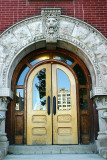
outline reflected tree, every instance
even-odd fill
[[[38,81],[39,82],[35,84],[35,86],[39,92],[39,94],[41,101],[41,105],[45,106],[44,105],[46,104],[46,99],[44,98],[46,95],[46,69],[41,70],[37,75]]]

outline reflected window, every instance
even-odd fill
[[[71,110],[71,106],[70,91],[70,82],[68,77],[62,70],[58,69],[57,70],[57,84],[58,98],[58,109],[61,110]],[[59,98],[60,96],[60,100],[59,102]],[[68,104],[70,105],[67,105]]]
[[[80,86],[81,85],[86,85],[87,83],[86,77],[81,67],[77,64],[77,65],[73,67],[75,68],[73,68],[78,78]]]
[[[42,69],[44,70],[39,71],[35,77],[33,83],[33,110],[46,110],[46,69]]]
[[[30,69],[27,65],[24,65],[21,70],[18,77],[17,81],[17,85],[24,85],[24,81],[27,74]]]
[[[56,59],[66,63],[66,64],[71,65],[74,63],[74,59],[73,59],[70,57],[66,55],[57,53],[54,53],[53,55],[53,59]]]
[[[16,89],[16,106],[15,110],[21,111],[24,110],[24,89]]]
[[[48,59],[49,59],[49,53],[44,53],[46,54],[42,54],[34,57],[29,60],[29,63],[32,65],[34,65],[41,61]]]

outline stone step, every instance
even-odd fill
[[[95,153],[97,152],[96,147],[96,145],[47,145],[37,146],[19,145],[11,145],[10,144],[8,153],[11,154],[20,155],[18,154],[22,155],[20,154],[24,155],[39,154],[77,154],[75,153],[82,154],[90,154]]]

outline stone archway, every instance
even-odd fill
[[[107,115],[107,84],[107,41],[105,37],[97,30],[88,24],[72,17],[62,16],[60,9],[42,9],[40,16],[33,17],[22,21],[16,24],[5,31],[0,37],[0,70],[1,74],[0,81],[0,110],[2,122],[1,125],[3,127],[0,139],[1,143],[2,141],[6,143],[7,141],[5,133],[5,117],[6,105],[8,102],[8,98],[12,98],[11,84],[11,80],[13,72],[16,66],[21,59],[30,52],[39,48],[47,47],[47,49],[54,49],[57,47],[64,48],[70,51],[72,51],[82,59],[86,65],[90,72],[92,80],[92,91],[90,91],[90,97],[95,99],[96,104],[99,111],[99,122],[100,130],[98,138],[99,140],[99,151],[103,154],[107,150],[106,146],[107,138],[107,126],[106,128],[107,123],[106,119]],[[103,141],[104,146],[101,146],[100,143]],[[6,151],[8,145],[5,145]]]

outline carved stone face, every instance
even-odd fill
[[[55,29],[57,26],[57,20],[55,18],[51,17],[46,20],[46,25],[49,30],[50,33],[51,31],[51,33],[55,31]]]

